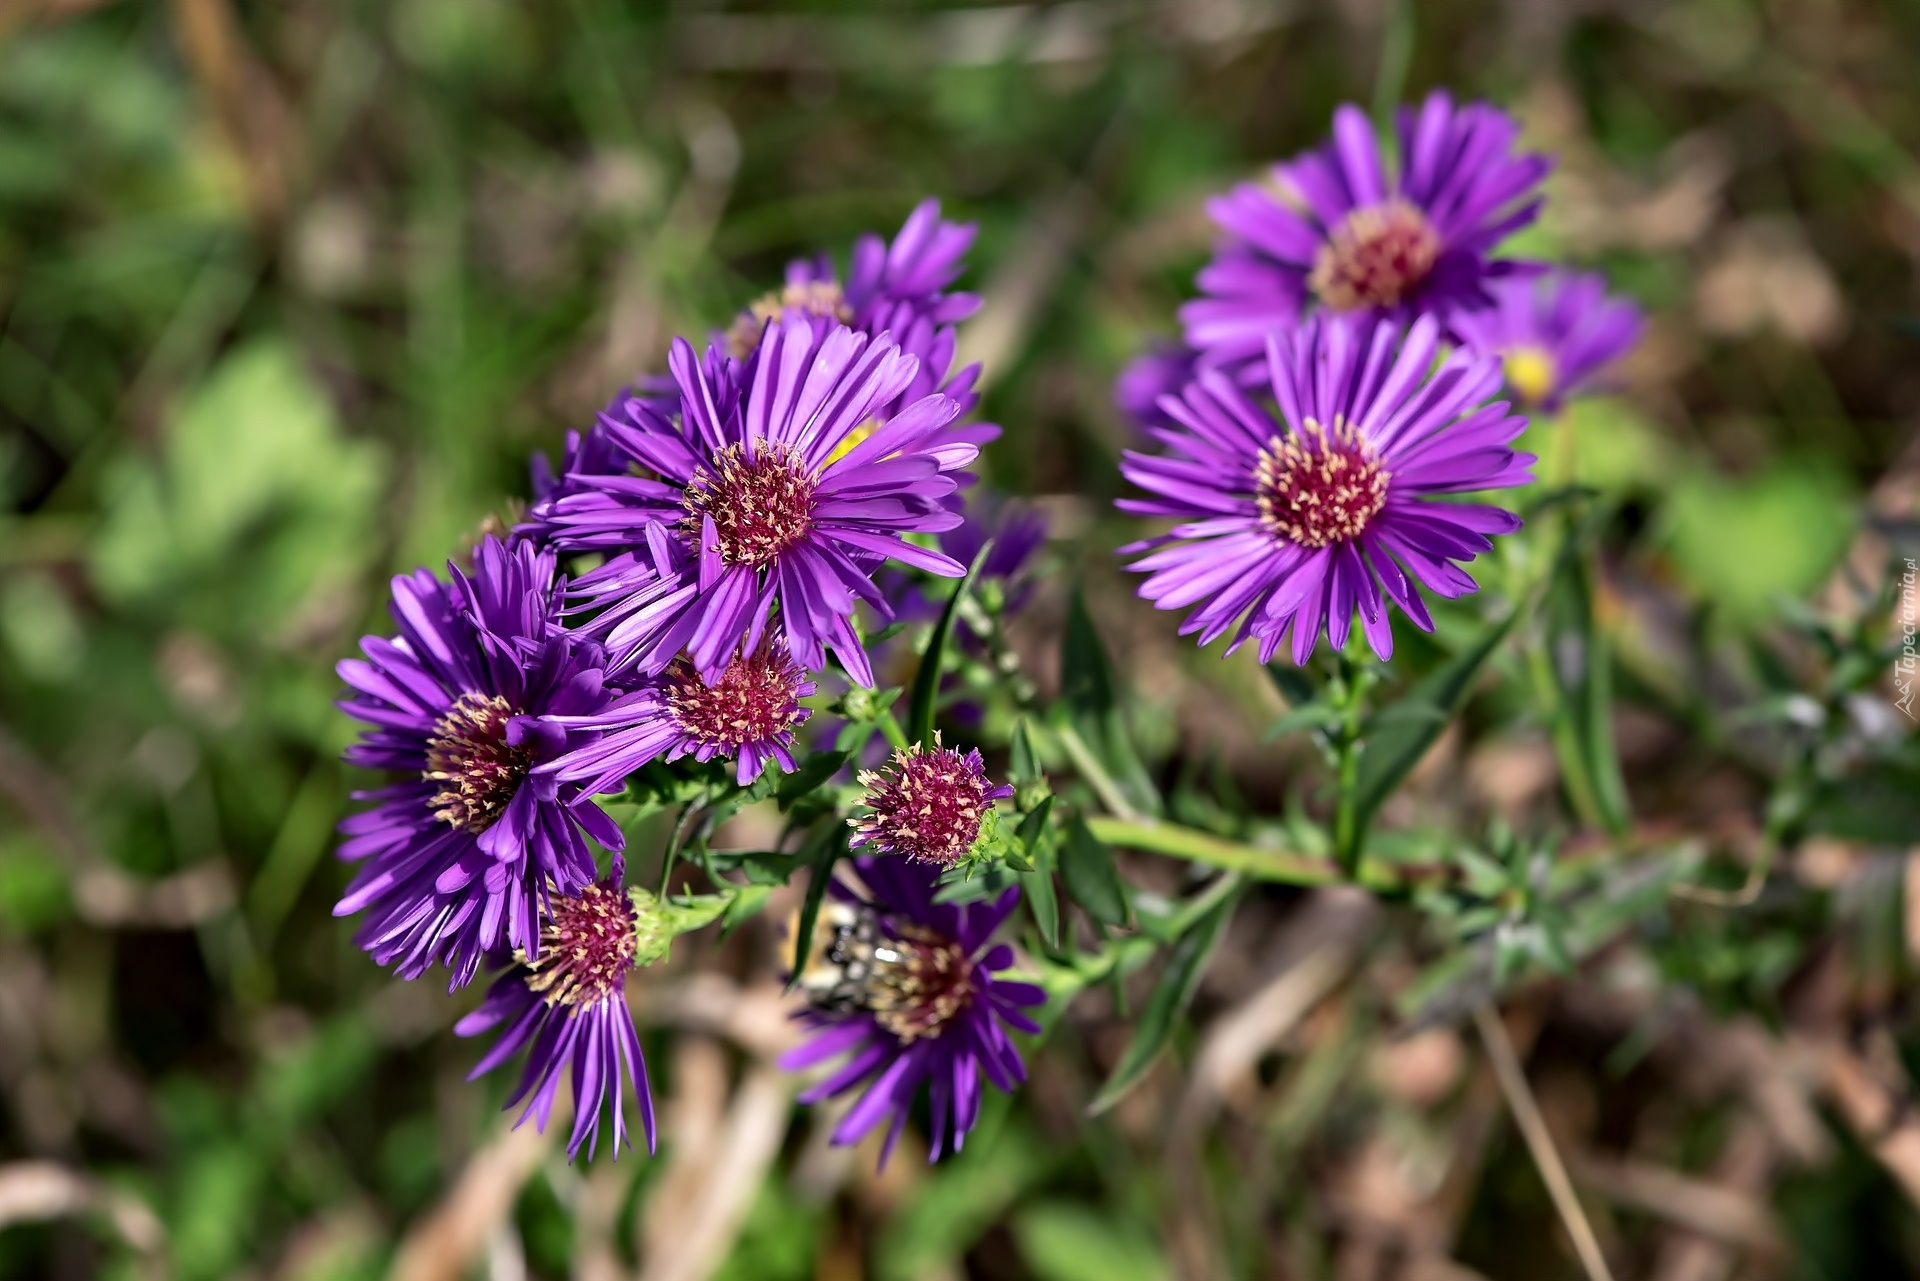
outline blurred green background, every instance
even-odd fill
[[[1318,138],[1340,100],[1378,106],[1440,86],[1507,105],[1558,163],[1546,216],[1520,247],[1601,267],[1654,318],[1614,397],[1578,410],[1581,478],[1623,492],[1620,553],[1637,575],[1733,626],[1824,582],[1868,513],[1899,514],[1919,486],[1919,264],[1920,7],[1821,0],[1408,4],[1394,0],[1124,0],[974,7],[373,0],[0,0],[0,1275],[378,1276],[396,1260],[414,1276],[1004,1277],[1113,1281],[1185,1275],[1572,1277],[1524,1153],[1503,1139],[1444,1273],[1384,1228],[1373,1256],[1332,1242],[1369,1238],[1329,1204],[1381,1196],[1365,1167],[1285,1175],[1372,1034],[1352,1027],[1316,1076],[1194,1160],[1269,1171],[1211,1223],[1170,1218],[1153,1116],[1078,1117],[1110,1038],[1094,1018],[984,1156],[928,1177],[910,1152],[882,1179],[832,1161],[803,1126],[704,1256],[659,1243],[700,1232],[701,1170],[738,1170],[741,1109],[773,1109],[744,1049],[649,1033],[669,1152],[583,1170],[498,1132],[500,1082],[462,1083],[476,1051],[448,1031],[472,999],[387,981],[328,912],[346,876],[329,851],[349,787],[332,664],[383,620],[386,575],[443,560],[525,494],[525,465],[684,334],[702,335],[775,280],[785,259],[893,228],[925,193],[982,227],[967,283],[987,298],[962,347],[986,364],[984,414],[1007,428],[986,466],[999,487],[1045,498],[1062,562],[1085,565],[1150,735],[1176,763],[1254,669],[1195,654],[1113,584],[1115,457],[1134,440],[1109,398],[1115,370],[1173,322],[1211,240],[1203,197]],[[1835,1165],[1780,1194],[1794,1248],[1738,1276],[1894,1277],[1920,1256],[1920,1229],[1892,1181],[1849,1139]],[[1265,787],[1255,720],[1217,732],[1247,787]],[[1211,977],[1207,1001],[1231,1007],[1247,973]],[[1735,1122],[1708,1108],[1704,1152]]]

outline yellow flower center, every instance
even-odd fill
[[[835,445],[822,466],[829,466],[846,456],[867,439],[879,428],[880,424],[877,420],[869,419],[857,425],[839,442]]]
[[[1504,374],[1507,385],[1522,402],[1529,405],[1539,405],[1551,397],[1556,387],[1558,371],[1552,355],[1544,349],[1533,346],[1521,346],[1507,353],[1504,358]]]

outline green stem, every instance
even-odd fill
[[[657,898],[664,902],[669,892],[671,872],[680,855],[693,823],[703,813],[708,795],[703,791],[695,798],[687,802],[678,818],[663,857]]]
[[[1240,892],[1243,887],[1244,879],[1241,873],[1229,871],[1216,879],[1199,894],[1183,902],[1166,923],[1166,934],[1173,939],[1183,935],[1198,921],[1224,899]]]
[[[890,746],[897,750],[906,749],[909,745],[909,741],[903,729],[890,709],[882,712],[877,724]]]
[[[1151,820],[1128,820],[1093,815],[1086,820],[1092,833],[1106,844],[1169,856],[1240,873],[1255,880],[1304,886],[1332,885],[1341,881],[1341,869],[1330,861],[1245,845],[1175,824]]]
[[[1361,719],[1364,690],[1351,660],[1342,651],[1340,658],[1343,717],[1335,743],[1338,788],[1333,836],[1343,878],[1358,882],[1361,862],[1361,836],[1358,809],[1359,791],[1358,787]]]
[[[1078,773],[1096,793],[1104,807],[1117,818],[1130,823],[1141,823],[1146,817],[1131,804],[1120,787],[1070,724],[1061,723],[1049,726]]]
[[[1543,639],[1541,643],[1529,647],[1527,665],[1536,696],[1545,710],[1555,750],[1559,759],[1561,779],[1576,816],[1582,824],[1597,831],[1607,828],[1589,784],[1584,755],[1570,711],[1552,669],[1552,657],[1547,649],[1551,639]]]

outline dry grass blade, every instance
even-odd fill
[[[1913,1101],[1904,1083],[1889,1080],[1890,1074],[1849,1049],[1837,1047],[1831,1053],[1826,1081],[1827,1091],[1844,1120],[1894,1178],[1912,1203],[1920,1207],[1920,1120],[1912,1115]]]
[[[1763,1202],[1735,1188],[1689,1176],[1663,1166],[1632,1160],[1615,1161],[1575,1156],[1570,1171],[1575,1183],[1617,1204],[1648,1213],[1694,1233],[1748,1249],[1777,1255],[1784,1247],[1784,1239],[1776,1221]]]
[[[778,1067],[765,1063],[749,1067],[730,1103],[724,1125],[689,1197],[655,1199],[652,1209],[668,1203],[688,1207],[665,1224],[655,1215],[648,1228],[649,1253],[640,1275],[642,1281],[702,1281],[726,1258],[785,1135],[791,1105],[790,1084]]]
[[[1572,1186],[1498,1013],[1488,1004],[1480,1004],[1474,1010],[1475,1023],[1510,1109],[1560,1216],[1569,1233],[1590,1281],[1612,1281],[1612,1273]]]
[[[482,1254],[500,1224],[507,1219],[523,1186],[538,1168],[551,1145],[549,1137],[531,1125],[513,1126],[509,1120],[491,1142],[475,1154],[443,1201],[411,1227],[396,1252],[389,1276],[392,1281],[458,1281]]]
[[[121,1192],[52,1162],[28,1161],[0,1166],[0,1230],[15,1225],[100,1213],[116,1233],[146,1261],[140,1275],[159,1277],[166,1275],[164,1260],[165,1228],[146,1205]]]

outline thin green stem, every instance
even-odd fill
[[[1351,882],[1359,879],[1362,843],[1358,810],[1361,717],[1365,690],[1357,671],[1345,653],[1339,653],[1340,676],[1338,689],[1343,716],[1334,744],[1338,788],[1333,835],[1342,875]]]
[[[1108,845],[1171,857],[1239,873],[1252,880],[1306,887],[1332,886],[1347,881],[1376,894],[1393,896],[1406,894],[1418,883],[1452,877],[1452,869],[1436,864],[1402,864],[1362,861],[1351,876],[1334,860],[1247,845],[1170,822],[1148,818],[1129,820],[1091,815],[1086,820],[1091,833]]]
[[[909,747],[909,741],[903,729],[890,709],[882,712],[877,724],[890,745],[897,751]]]
[[[1078,773],[1097,794],[1103,806],[1117,818],[1130,823],[1141,823],[1146,817],[1130,803],[1121,788],[1070,724],[1060,723],[1049,726]]]
[[[708,796],[703,792],[694,799],[687,802],[676,822],[667,847],[663,854],[657,898],[664,902],[669,892],[671,874],[695,820],[703,814]]]
[[[1185,934],[1190,928],[1224,899],[1240,892],[1246,879],[1241,873],[1230,871],[1217,878],[1199,894],[1180,903],[1178,909],[1166,921],[1166,934],[1175,938]]]
[[[1089,828],[1103,843],[1174,857],[1240,873],[1253,879],[1305,886],[1335,885],[1341,878],[1340,869],[1331,861],[1254,847],[1167,822],[1132,820],[1096,816],[1087,818]]]

